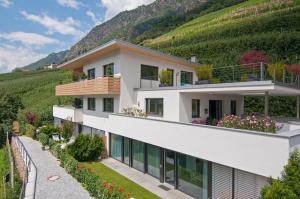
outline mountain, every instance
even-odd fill
[[[23,69],[32,70],[40,68],[53,63],[57,63],[58,64],[62,62],[64,58],[68,51],[67,49],[66,51],[62,51],[57,53],[52,53],[48,55],[48,56],[37,61],[33,63],[23,67]]]
[[[270,62],[295,63],[299,63],[300,41],[300,0],[250,0],[224,9],[206,14],[192,20],[163,35],[153,39],[144,40],[141,45],[178,56],[189,58],[194,54],[198,56],[200,63],[213,64],[216,66],[223,66],[239,64],[240,57],[245,52],[252,49],[257,49],[266,53]]]
[[[81,54],[114,38],[118,38],[130,41],[133,41],[136,37],[149,30],[166,17],[177,16],[183,16],[188,12],[214,1],[215,0],[157,0],[151,4],[141,6],[133,10],[127,11],[122,12],[110,20],[104,23],[93,28],[83,39],[73,46],[67,54],[64,60],[69,60]],[[233,2],[241,2],[234,0],[230,0]],[[220,0],[215,2],[221,2]],[[174,26],[176,27],[174,22]]]

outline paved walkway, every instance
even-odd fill
[[[19,138],[23,143],[29,154],[36,165],[38,171],[37,175],[36,190],[36,199],[90,199],[89,193],[70,175],[66,173],[64,169],[60,167],[56,159],[50,152],[42,150],[40,143],[36,141],[23,136]],[[48,178],[52,176],[59,176],[60,178],[54,181],[49,181]]]
[[[136,169],[130,167],[114,159],[110,158],[101,161],[103,164],[112,169],[136,183],[148,190],[154,193],[158,196],[164,199],[191,199],[193,198],[181,192],[174,189],[174,187],[166,183],[160,183],[159,180],[155,179],[155,178],[136,170]],[[158,186],[163,186],[163,187],[168,189],[169,190],[165,190]]]

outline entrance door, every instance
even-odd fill
[[[172,185],[175,185],[175,151],[165,150],[165,182],[166,182]]]
[[[217,119],[218,120],[222,118],[223,114],[222,100],[209,100],[209,117],[213,119]]]

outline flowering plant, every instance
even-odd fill
[[[218,122],[218,126],[221,127],[250,130],[255,131],[265,132],[274,133],[281,128],[282,128],[282,125],[280,125],[273,120],[272,121],[270,117],[260,117],[253,115],[251,116],[241,117],[233,115],[225,115],[223,119]]]
[[[146,117],[147,115],[143,110],[138,107],[132,106],[134,107],[123,108],[122,112],[126,115],[134,117]]]

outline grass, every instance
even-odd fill
[[[107,167],[103,164],[100,162],[90,162],[86,163],[80,163],[80,166],[88,169],[95,173],[103,180],[109,183],[111,183],[115,186],[123,188],[125,191],[130,193],[132,197],[136,198],[137,199],[154,199],[159,198],[159,197],[142,187],[123,176],[111,169]]]
[[[3,178],[7,173],[9,170],[9,168],[8,155],[5,147],[4,146],[1,150],[0,148],[0,193],[1,193],[4,193],[4,187]],[[0,199],[2,199],[2,198],[1,194],[0,195]]]

